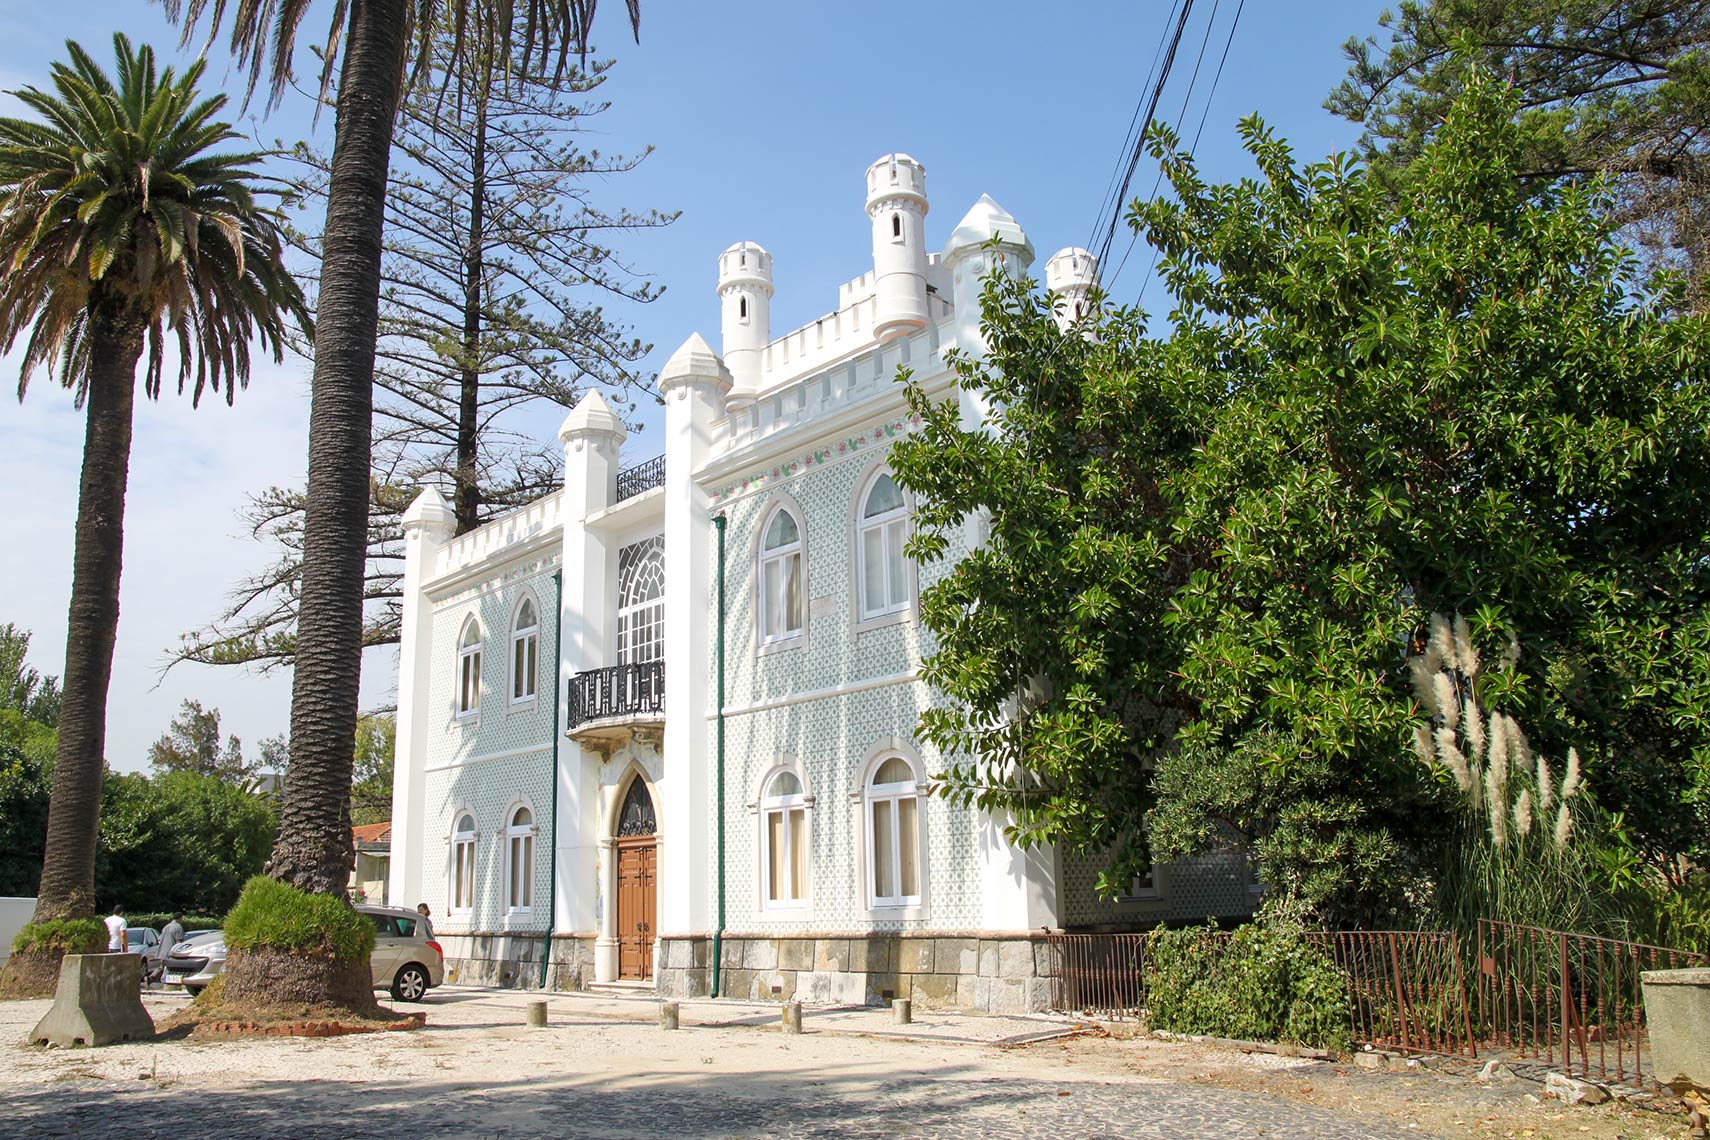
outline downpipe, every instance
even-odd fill
[[[722,512],[713,517],[717,538],[716,592],[717,598],[715,726],[716,818],[716,917],[712,950],[711,997],[718,998],[721,991],[722,938],[726,919],[725,848],[725,716],[726,534],[727,518]]]

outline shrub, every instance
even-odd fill
[[[26,924],[13,939],[11,950],[15,954],[42,953],[79,954],[100,952],[107,945],[107,932],[101,920],[90,918],[78,918]]]
[[[132,927],[149,927],[159,930],[172,920],[173,912],[144,912],[134,914],[126,912],[125,917],[128,925]],[[184,913],[179,920],[186,930],[220,929],[223,925],[225,919],[220,916]]]
[[[375,931],[370,919],[354,911],[342,897],[309,893],[261,875],[249,879],[238,901],[226,917],[224,928],[227,947],[238,950],[266,950],[366,960],[374,948]]]
[[[1146,958],[1149,1022],[1155,1029],[1258,1041],[1279,1041],[1344,1051],[1350,1047],[1351,1027],[1346,976],[1322,949],[1310,942],[1297,918],[1270,916],[1226,934],[1214,927],[1154,931],[1148,941]]]

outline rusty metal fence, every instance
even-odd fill
[[[1429,931],[1351,931],[1319,933],[1309,936],[1320,943],[1348,978],[1349,1011],[1355,1043],[1409,1053],[1476,1055],[1476,1040],[1459,941],[1454,933]]]
[[[1054,963],[1053,1004],[1057,1009],[1083,1012],[1116,1020],[1138,1015],[1146,1006],[1146,934],[1055,934],[1048,937]]]
[[[1710,955],[1481,919],[1478,940],[1478,1020],[1488,1041],[1523,1058],[1538,1060],[1571,1076],[1595,1081],[1642,1085],[1652,1078],[1645,1021],[1641,973],[1645,971],[1710,965]]]

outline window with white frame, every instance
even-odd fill
[[[908,566],[902,550],[907,536],[908,514],[903,496],[890,474],[881,472],[868,487],[862,503],[858,527],[859,601],[861,619],[868,619],[902,611],[907,606],[909,587]]]
[[[1161,897],[1161,888],[1157,868],[1154,863],[1148,867],[1146,871],[1132,878],[1124,892],[1119,897],[1119,901],[1131,901],[1156,899]]]
[[[537,693],[539,628],[538,611],[532,598],[525,598],[516,613],[511,636],[510,667],[511,671],[510,700],[513,705],[535,700]]]
[[[482,635],[479,623],[472,618],[466,623],[459,641],[458,657],[456,710],[459,717],[473,717],[479,712],[482,651]]]
[[[453,827],[450,896],[449,910],[454,913],[467,913],[472,909],[475,877],[476,834],[474,820],[469,813],[461,813]]]
[[[618,664],[647,664],[663,658],[665,561],[663,536],[656,537],[624,547],[619,552]]]
[[[806,900],[809,845],[806,827],[806,803],[801,779],[793,771],[783,770],[773,775],[765,787],[760,804],[763,840],[764,901],[767,908],[790,908],[802,906]]]
[[[878,764],[869,779],[866,793],[869,905],[876,908],[918,905],[921,900],[919,790],[914,770],[903,757],[893,756]]]
[[[803,627],[803,549],[798,521],[788,509],[779,506],[771,516],[764,527],[760,553],[759,579],[760,639],[762,643],[781,641],[801,634]]]
[[[512,913],[528,911],[532,905],[534,846],[536,829],[530,810],[525,806],[519,806],[512,813],[506,828],[507,893],[507,910]]]

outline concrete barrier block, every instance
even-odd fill
[[[127,953],[68,955],[63,958],[53,1006],[29,1034],[29,1044],[60,1046],[95,1046],[152,1039],[155,1034],[153,1022],[141,1002],[142,964],[139,956]]]
[[[1653,1071],[1657,1080],[1683,1096],[1687,1091],[1710,1092],[1710,968],[1647,971],[1642,974],[1644,999],[1653,1057]]]

